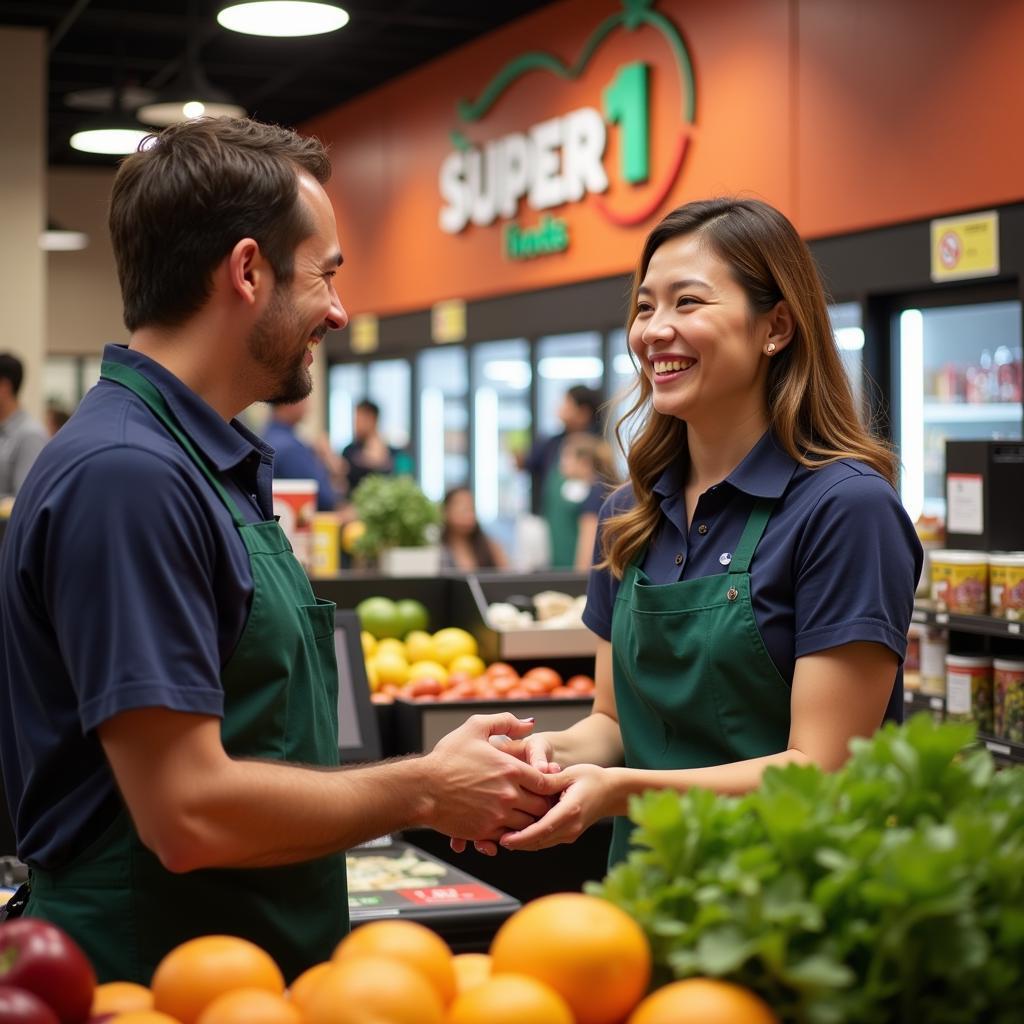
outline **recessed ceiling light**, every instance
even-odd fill
[[[247,34],[278,37],[295,37],[321,34],[337,30],[346,25],[350,19],[345,10],[331,3],[317,2],[313,0],[257,0],[228,6],[218,13],[217,22],[226,29]]]
[[[136,152],[144,140],[152,134],[143,130],[113,127],[101,127],[76,132],[71,136],[70,143],[71,147],[82,152],[109,155],[122,155]]]

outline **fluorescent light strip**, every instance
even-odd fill
[[[498,396],[494,388],[482,387],[477,389],[474,402],[475,413],[474,420],[475,440],[474,459],[474,495],[477,517],[481,523],[493,522],[498,516],[499,510],[498,463],[499,459]]]
[[[915,521],[922,514],[924,503],[924,428],[923,424],[924,370],[923,359],[924,333],[922,312],[915,309],[903,310],[900,316],[900,454],[903,468],[901,479],[901,498],[910,518]]]

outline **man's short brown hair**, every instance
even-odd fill
[[[283,128],[246,119],[204,118],[171,126],[154,137],[149,145],[122,161],[113,185],[109,222],[123,300],[125,324],[130,331],[146,326],[178,326],[199,310],[209,296],[213,271],[241,239],[251,237],[258,243],[279,282],[291,279],[295,247],[314,230],[298,198],[298,171],[306,171],[322,184],[330,178],[330,162],[320,141]]]

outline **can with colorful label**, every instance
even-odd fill
[[[993,688],[993,662],[991,657],[946,655],[946,715],[948,719],[975,722],[980,733],[991,735],[994,727],[993,714],[994,699]]]
[[[314,514],[312,525],[312,539],[311,574],[315,577],[328,577],[337,575],[340,569],[340,555],[341,527],[338,514],[330,512],[323,512]]]
[[[956,550],[939,550],[931,552],[931,596],[938,609],[959,614],[982,615],[988,612],[988,555],[984,552]]]
[[[274,514],[278,517],[280,525],[288,538],[296,558],[308,572],[311,566],[311,527],[316,508],[319,485],[315,479],[273,479],[272,486]]]
[[[942,629],[930,628],[924,631],[920,643],[920,691],[928,695],[946,697],[946,669],[945,662],[948,651],[948,639],[946,631]]]
[[[996,736],[1015,743],[1024,744],[1024,660],[995,658],[993,663],[994,685],[994,731]]]
[[[995,616],[1015,621],[1024,620],[1024,552],[996,552],[989,555],[990,581],[990,613]]]

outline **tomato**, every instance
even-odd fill
[[[527,675],[522,679],[522,689],[526,690],[529,694],[536,696],[547,696],[551,689],[548,685],[547,680]]]
[[[570,678],[565,685],[570,689],[582,694],[587,694],[592,693],[595,688],[594,680],[590,677],[583,675],[577,675]]]
[[[549,692],[548,697],[555,699],[575,699],[580,698],[581,694],[567,686],[563,686]]]
[[[513,700],[523,699],[528,700],[534,699],[537,696],[523,686],[519,685],[514,688],[506,692],[503,696],[508,699]]]
[[[509,675],[518,677],[518,674],[512,665],[504,662],[494,662],[485,669],[485,674],[488,679],[494,679],[501,676]]]
[[[524,676],[524,681],[529,680],[535,680],[538,684],[542,686],[544,693],[562,685],[562,679],[559,673],[550,667],[536,667],[528,671]]]
[[[81,1024],[89,1017],[96,983],[94,970],[82,951],[64,931],[49,923],[34,918],[22,918],[0,924],[0,984],[23,989],[40,997],[52,1008],[61,1024]]]
[[[518,675],[505,675],[496,677],[491,681],[490,686],[497,695],[504,695],[519,685],[520,681]]]
[[[410,682],[404,689],[404,695],[416,698],[427,696],[436,696],[440,694],[444,688],[442,684],[437,680],[431,677],[423,677]]]
[[[54,1011],[36,995],[28,991],[4,985],[0,987],[0,1020],[7,1024],[61,1024]]]

